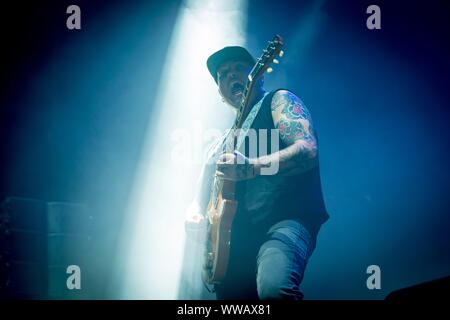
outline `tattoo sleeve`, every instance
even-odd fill
[[[275,128],[279,130],[280,137],[287,147],[270,155],[261,157],[256,160],[256,165],[260,167],[270,166],[273,161],[279,161],[279,172],[282,174],[296,174],[307,171],[317,165],[317,144],[309,111],[299,98],[289,91],[279,90],[273,97],[271,108]]]

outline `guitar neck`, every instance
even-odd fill
[[[245,117],[244,117],[247,113],[249,106],[249,102],[250,96],[253,90],[254,84],[253,82],[247,81],[243,93],[243,98],[241,101],[241,103],[238,114],[236,118],[235,123],[233,127],[233,129],[241,129],[243,123],[245,119]]]
[[[278,35],[276,35],[268,44],[260,57],[256,60],[255,64],[249,74],[242,95],[242,97],[237,116],[232,128],[221,141],[221,148],[223,152],[230,152],[227,147],[232,147],[234,150],[239,149],[236,142],[237,142],[236,130],[241,129],[248,111],[251,96],[255,84],[264,73],[266,71],[270,74],[272,68],[269,68],[272,62],[278,63],[278,60],[274,59],[277,54],[280,58],[283,52],[281,50],[283,43],[283,39]],[[224,193],[232,198],[234,197],[234,188],[235,182],[230,180],[226,182],[226,188],[224,188],[224,181],[215,177],[214,179],[211,197],[211,203],[216,207],[218,203],[218,195]],[[232,146],[229,145],[233,142]]]

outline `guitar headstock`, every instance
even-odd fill
[[[280,62],[276,59],[283,56],[283,51],[281,50],[284,44],[282,39],[280,35],[275,35],[273,39],[269,41],[261,56],[256,60],[256,63],[250,72],[248,76],[248,80],[242,98],[239,109],[239,113],[235,121],[234,128],[240,128],[242,124],[243,120],[242,115],[246,114],[248,107],[248,97],[250,96],[256,81],[259,78],[267,71],[268,73],[272,72],[271,64],[274,63],[276,64]]]
[[[278,64],[279,60],[276,58],[281,58],[283,55],[283,51],[281,50],[284,44],[282,39],[280,35],[275,35],[273,39],[269,41],[267,47],[263,51],[262,55],[258,58],[255,65],[248,76],[249,83],[254,81],[264,74],[265,70],[270,74],[273,70],[271,66],[272,63]]]

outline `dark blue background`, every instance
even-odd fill
[[[309,108],[319,135],[322,178],[326,203],[331,217],[320,234],[317,249],[311,260],[304,279],[305,299],[381,299],[393,290],[450,274],[449,197],[449,81],[449,5],[444,1],[321,1],[279,1],[273,3],[251,0],[248,9],[247,36],[249,49],[255,56],[275,32],[284,36],[286,56],[274,74],[266,80],[267,88],[286,87],[298,94]],[[98,243],[99,261],[107,261],[113,254],[147,123],[155,108],[153,103],[180,1],[87,1],[76,2],[82,9],[82,30],[74,32],[65,28],[67,1],[16,2],[5,6],[1,13],[2,61],[0,109],[0,198],[12,195],[56,201],[85,202],[95,207],[97,226],[103,240]],[[366,267],[372,264],[380,265],[382,273],[382,289],[371,291],[366,288]],[[380,5],[382,14],[382,30],[366,29],[366,7],[371,4]],[[114,297],[116,293],[108,290],[108,269],[104,270],[101,297]],[[139,67],[149,65],[147,59],[154,60],[152,78]]]

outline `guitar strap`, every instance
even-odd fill
[[[239,150],[247,134],[258,114],[262,105],[264,100],[269,93],[270,92],[266,92],[262,98],[254,105],[249,113],[246,118],[241,128],[238,133],[237,142],[234,150]],[[226,150],[233,150],[234,139],[229,138],[231,137],[234,138],[235,134],[230,134],[228,133],[226,137]]]

